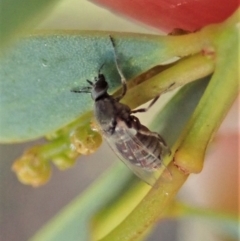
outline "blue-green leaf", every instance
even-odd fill
[[[90,95],[82,94],[76,94],[69,92],[73,88],[86,86],[86,79],[93,79],[97,74],[99,67],[104,63],[104,67],[102,71],[105,75],[110,86],[111,91],[120,85],[120,79],[117,73],[113,58],[113,50],[109,38],[108,33],[96,32],[90,32],[72,31],[70,32],[62,32],[34,34],[20,40],[13,48],[1,55],[0,62],[0,87],[1,91],[0,104],[0,114],[1,118],[0,129],[0,142],[10,142],[23,141],[40,137],[56,130],[71,122],[83,113],[92,109],[92,101]],[[123,71],[127,78],[129,79],[150,68],[172,57],[167,50],[165,38],[160,36],[133,34],[112,34],[116,42],[117,50]]]

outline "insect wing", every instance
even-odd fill
[[[114,134],[106,138],[110,146],[117,155],[137,176],[150,185],[154,185],[155,182],[159,176],[160,173],[157,171],[161,163],[161,160],[152,154],[140,141],[131,131],[131,130],[126,127],[116,127]]]

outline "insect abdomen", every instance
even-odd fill
[[[157,163],[163,158],[161,158],[162,150],[160,143],[157,137],[149,135],[146,135],[139,133],[138,132],[136,136],[146,149],[154,155],[149,156],[147,161],[150,165],[155,164],[158,166],[160,166],[161,163]],[[158,158],[159,159],[154,159],[154,156]]]

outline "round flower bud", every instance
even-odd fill
[[[98,149],[102,142],[102,137],[99,132],[93,130],[89,127],[83,126],[79,127],[71,134],[71,141],[73,149],[74,149],[79,153],[84,155],[88,155],[93,153]]]
[[[28,185],[32,185],[33,187],[37,187],[46,183],[49,179],[51,175],[51,169],[50,164],[47,160],[43,159],[39,153],[39,147],[34,147],[29,150],[25,152],[23,156],[20,159],[16,160],[12,166],[12,169],[16,174],[20,182],[21,182]]]

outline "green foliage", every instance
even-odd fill
[[[20,40],[17,44],[3,54],[0,59],[0,86],[1,92],[0,105],[1,127],[0,142],[16,142],[37,138],[52,132],[70,123],[79,116],[92,109],[92,103],[90,95],[80,95],[71,93],[70,90],[77,87],[81,87],[86,85],[86,79],[93,79],[96,75],[99,68],[103,63],[105,64],[103,71],[109,83],[112,90],[120,85],[120,79],[116,71],[114,64],[112,47],[107,33],[95,32],[57,32],[33,34]],[[127,78],[129,79],[157,64],[171,57],[166,51],[166,44],[164,38],[144,35],[130,35],[123,36],[118,34],[114,34],[118,48],[122,68]]]
[[[58,0],[20,0],[22,1],[14,0],[1,0],[0,5],[0,9],[1,13],[0,18],[0,47],[10,44],[9,43],[14,36],[15,38],[18,33],[23,31],[23,29],[34,26],[40,18],[42,14],[55,4]]]
[[[189,173],[199,172],[203,165],[206,147],[219,126],[239,91],[238,61],[239,53],[235,51],[238,47],[237,12],[222,24],[209,26],[196,33],[182,36],[159,36],[132,34],[111,33],[116,42],[117,50],[123,71],[132,86],[123,102],[134,108],[152,98],[161,91],[174,84],[172,88],[196,81],[181,89],[176,95],[157,116],[152,124],[155,129],[165,134],[173,152],[164,162],[171,164],[167,167],[174,179],[169,183],[164,183],[160,178],[152,188],[141,182],[131,178],[125,167],[120,164],[72,203],[58,216],[31,240],[37,241],[44,240],[77,240],[80,236],[82,240],[87,240],[90,231],[89,226],[90,220],[99,210],[103,208],[95,217],[91,232],[95,232],[94,240],[110,241],[117,240],[136,240],[159,219],[166,216],[166,210],[187,178]],[[107,33],[97,32],[61,31],[59,32],[39,32],[23,37],[12,48],[3,48],[0,58],[0,87],[1,91],[0,104],[0,141],[10,143],[33,139],[47,135],[54,145],[49,144],[43,147],[43,156],[63,147],[64,140],[69,142],[68,133],[74,129],[74,120],[92,110],[92,103],[90,95],[79,95],[69,92],[73,88],[85,86],[87,80],[95,77],[100,66],[105,63],[103,71],[109,83],[111,93],[121,84],[114,64],[112,47]],[[12,25],[6,22],[0,24],[2,47],[24,25],[31,16],[36,15],[37,8],[44,9],[47,5],[46,1],[35,1],[34,5],[25,0],[22,5],[14,4],[8,6],[6,1],[1,3],[5,10],[2,19],[10,19],[7,15],[11,15],[19,9],[19,13],[12,18]],[[138,84],[136,77],[154,66],[170,59],[176,55],[183,59]],[[72,163],[64,164],[58,161],[62,154],[53,152],[56,156],[55,162],[64,168]],[[235,219],[231,216],[225,226],[230,225],[235,230]],[[214,73],[208,85],[205,80],[195,81]],[[175,215],[179,215],[179,211],[187,210],[180,206]],[[105,206],[109,207],[106,220]],[[177,118],[184,113],[184,118]],[[83,121],[90,120],[88,116]],[[120,213],[121,217],[116,221]],[[175,163],[171,162],[174,157]]]

